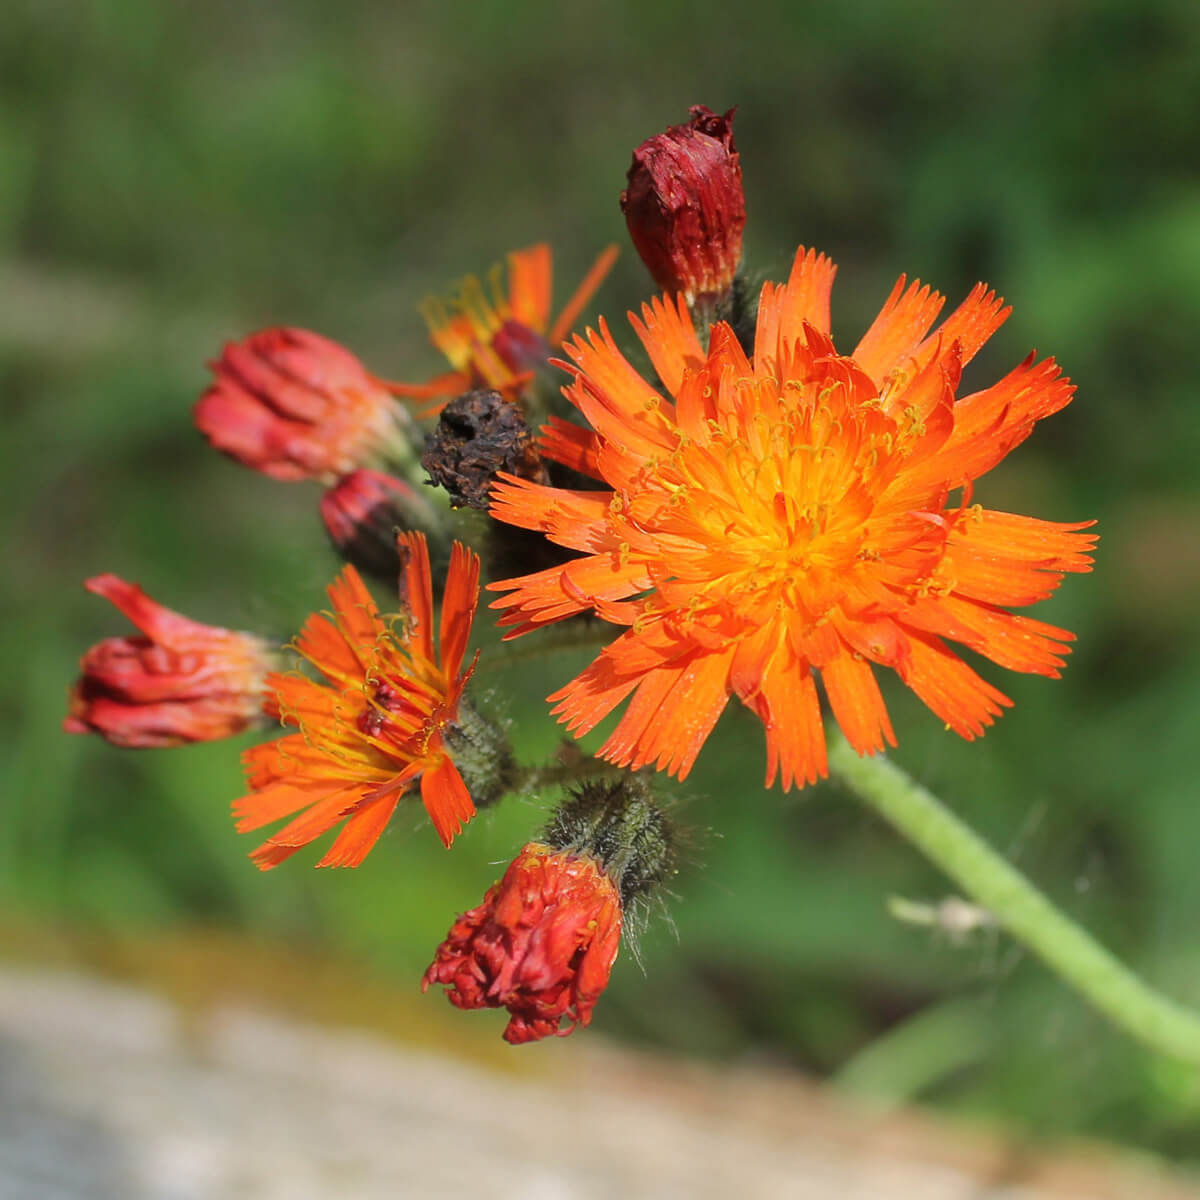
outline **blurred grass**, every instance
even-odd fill
[[[1,903],[12,917],[124,934],[210,927],[352,957],[387,979],[415,980],[455,913],[474,903],[542,817],[535,803],[483,815],[446,856],[415,817],[401,816],[362,870],[316,874],[299,861],[264,877],[250,867],[226,811],[241,786],[235,744],[136,755],[59,733],[64,697],[80,651],[121,624],[79,581],[113,569],[201,620],[287,635],[316,603],[335,566],[317,527],[314,489],[273,484],[212,455],[190,425],[189,408],[222,341],[267,323],[302,323],[351,344],[381,375],[418,380],[440,368],[414,307],[420,298],[536,239],[554,243],[561,298],[604,243],[625,240],[616,200],[632,146],[699,103],[739,107],[737,130],[748,194],[747,267],[757,277],[780,277],[797,242],[819,245],[840,263],[834,334],[849,342],[875,312],[899,271],[919,274],[955,300],[982,276],[1015,304],[1012,318],[970,368],[968,386],[995,377],[1035,346],[1061,360],[1080,396],[979,487],[984,503],[1064,520],[1098,517],[1103,538],[1095,575],[1072,579],[1037,614],[1080,635],[1065,680],[996,678],[1017,706],[982,743],[958,743],[897,687],[889,687],[903,762],[1117,951],[1181,999],[1200,1004],[1195,730],[1200,723],[1200,653],[1192,635],[1200,562],[1195,340],[1200,323],[1200,9],[1193,3],[814,3],[447,6],[421,3],[166,6],[142,0],[85,6],[17,0],[0,31],[0,527],[8,563],[0,592]],[[597,1024],[630,1040],[723,1059],[761,1057],[832,1073],[854,1058],[879,1095],[1009,1118],[1033,1136],[1085,1131],[1192,1158],[1200,1154],[1196,1081],[1122,1041],[1012,947],[985,936],[960,946],[887,917],[886,896],[940,897],[939,876],[828,786],[786,796],[761,792],[761,731],[743,711],[730,711],[683,790],[693,849],[667,909],[640,938],[644,974],[624,955]],[[570,668],[487,677],[529,756],[550,751],[556,736],[539,700]],[[599,300],[613,317],[645,296],[648,286],[629,250]]]

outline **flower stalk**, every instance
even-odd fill
[[[925,854],[972,898],[994,915],[998,923],[1116,1025],[1153,1050],[1200,1066],[1200,1015],[1152,989],[1059,910],[1035,886],[956,817],[935,796],[882,756],[860,757],[839,733],[831,736],[827,758],[831,774]]]

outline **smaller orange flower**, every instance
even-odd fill
[[[139,587],[109,573],[86,580],[86,589],[111,601],[143,634],[106,639],[89,649],[81,661],[81,676],[72,689],[64,731],[74,733],[97,733],[113,745],[153,749],[224,738],[245,730],[262,712],[266,678],[274,663],[269,644],[256,636],[198,623],[154,602]]]
[[[499,265],[489,274],[491,300],[477,277],[468,277],[449,304],[431,297],[422,307],[433,344],[449,361],[454,369],[420,385],[394,383],[387,385],[395,394],[416,399],[440,400],[476,388],[494,389],[513,399],[567,337],[576,319],[609,272],[619,251],[610,245],[596,261],[557,318],[551,324],[552,252],[545,242],[508,254],[508,294],[501,288]],[[422,416],[439,412],[444,403],[436,403]]]
[[[511,1045],[552,1036],[563,1036],[590,1023],[594,1006],[606,986],[618,952],[622,923],[622,905],[618,885],[592,854],[557,849],[547,844],[532,841],[523,848],[500,882],[489,889],[481,905],[458,918],[421,982],[423,992],[432,984],[446,985],[449,1001],[460,1009],[506,1007],[512,1015],[503,1036]]]
[[[328,482],[367,463],[411,456],[410,416],[351,352],[327,338],[300,328],[271,328],[226,345],[220,359],[210,365],[216,379],[194,408],[195,423],[215,448],[251,468],[280,480],[320,479]]]
[[[346,824],[317,866],[357,866],[380,837],[402,796],[419,783],[423,804],[446,847],[476,811],[473,799],[445,743],[456,727],[463,691],[476,663],[461,669],[478,600],[479,557],[457,542],[453,546],[444,595],[439,642],[435,651],[431,570],[424,534],[400,533],[397,541],[404,567],[401,600],[406,611],[395,617],[382,617],[356,570],[348,565],[328,589],[333,612],[310,616],[295,647],[325,678],[325,684],[295,673],[269,676],[275,710],[299,732],[249,750],[244,757],[250,792],[232,805],[239,832],[251,831],[288,816],[294,817],[250,855],[261,869],[270,869],[344,820]]]

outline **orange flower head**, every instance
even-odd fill
[[[81,676],[72,689],[64,729],[73,733],[96,733],[111,743],[122,747],[153,748],[220,739],[243,731],[262,714],[266,679],[275,662],[269,643],[255,636],[198,623],[156,603],[137,586],[109,573],[86,580],[86,589],[109,600],[142,631],[142,635],[109,638],[92,647],[81,660]]]
[[[296,673],[270,676],[274,710],[299,731],[247,751],[244,759],[250,792],[232,805],[239,832],[254,830],[290,815],[293,819],[252,852],[251,858],[264,870],[275,866],[340,822],[345,824],[318,866],[357,866],[381,836],[401,796],[419,783],[423,803],[443,843],[448,847],[476,808],[448,747],[474,662],[462,669],[478,596],[479,558],[460,544],[454,543],[445,589],[438,647],[435,651],[431,573],[426,540],[421,533],[401,533],[397,540],[404,566],[401,597],[405,612],[392,618],[382,617],[356,570],[348,565],[329,588],[332,612],[310,616],[296,642],[296,649],[325,677],[322,683]]]
[[[545,243],[508,254],[508,292],[502,288],[499,265],[489,274],[487,290],[477,277],[468,277],[450,303],[431,298],[422,306],[433,344],[449,361],[454,369],[422,385],[388,384],[395,394],[418,399],[440,400],[477,388],[495,389],[511,399],[520,393],[563,340],[611,268],[618,250],[612,245],[600,255],[558,317],[551,323],[552,253]],[[437,413],[445,401],[431,406],[424,415]]]
[[[618,952],[622,923],[622,906],[618,886],[592,854],[556,849],[547,843],[529,842],[478,906],[457,919],[423,978],[422,991],[432,984],[446,985],[450,1002],[462,1009],[507,1007],[511,1015],[503,1037],[514,1045],[553,1035],[562,1036],[590,1023],[594,1006],[606,986]]]
[[[1007,610],[1046,598],[1066,573],[1090,570],[1091,523],[1063,524],[986,509],[972,501],[973,484],[1029,435],[1036,421],[1065,407],[1074,391],[1053,361],[1029,358],[989,388],[957,397],[960,372],[1010,312],[981,284],[931,334],[943,297],[902,278],[851,356],[838,354],[830,337],[829,303],[835,268],[826,257],[800,250],[786,285],[764,285],[750,356],[723,322],[713,325],[707,350],[699,343],[682,300],[654,300],[632,321],[663,387],[645,381],[617,348],[605,324],[568,346],[575,381],[564,391],[593,428],[555,422],[543,434],[543,454],[594,476],[608,490],[568,491],[510,478],[494,487],[492,514],[583,554],[565,566],[493,584],[511,637],[588,609],[625,630],[588,669],[550,698],[560,719],[581,736],[630,696],[625,713],[598,753],[623,766],[651,764],[683,778],[732,694],[759,716],[766,730],[768,787],[779,774],[785,788],[827,773],[817,674],[835,719],[859,753],[874,753],[895,740],[873,667],[891,668],[950,729],[969,739],[981,734],[1010,701],[964,662],[947,643],[956,642],[1009,669],[1057,677],[1071,633]]]
[[[386,389],[349,350],[317,334],[300,328],[274,328],[260,331],[225,346],[221,358],[210,365],[216,379],[194,407],[195,423],[215,448],[253,469],[280,480],[318,479],[328,482],[364,464],[392,456],[409,456],[408,414],[394,402]]]

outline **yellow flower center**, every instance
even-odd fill
[[[873,388],[866,392],[859,372],[846,378],[789,381],[781,387],[771,378],[738,381],[735,402],[723,404],[721,419],[709,422],[708,437],[694,439],[680,433],[676,452],[650,461],[613,503],[609,522],[633,559],[645,562],[659,595],[646,601],[645,616],[668,612],[688,625],[719,617],[727,631],[732,614],[749,629],[784,609],[815,625],[855,589],[855,582],[881,559],[875,538],[893,532],[898,519],[912,526],[913,540],[940,543],[944,535],[939,528],[878,504],[920,430],[919,414],[902,414],[899,421],[886,414]],[[927,556],[910,555],[914,580],[928,565]]]

